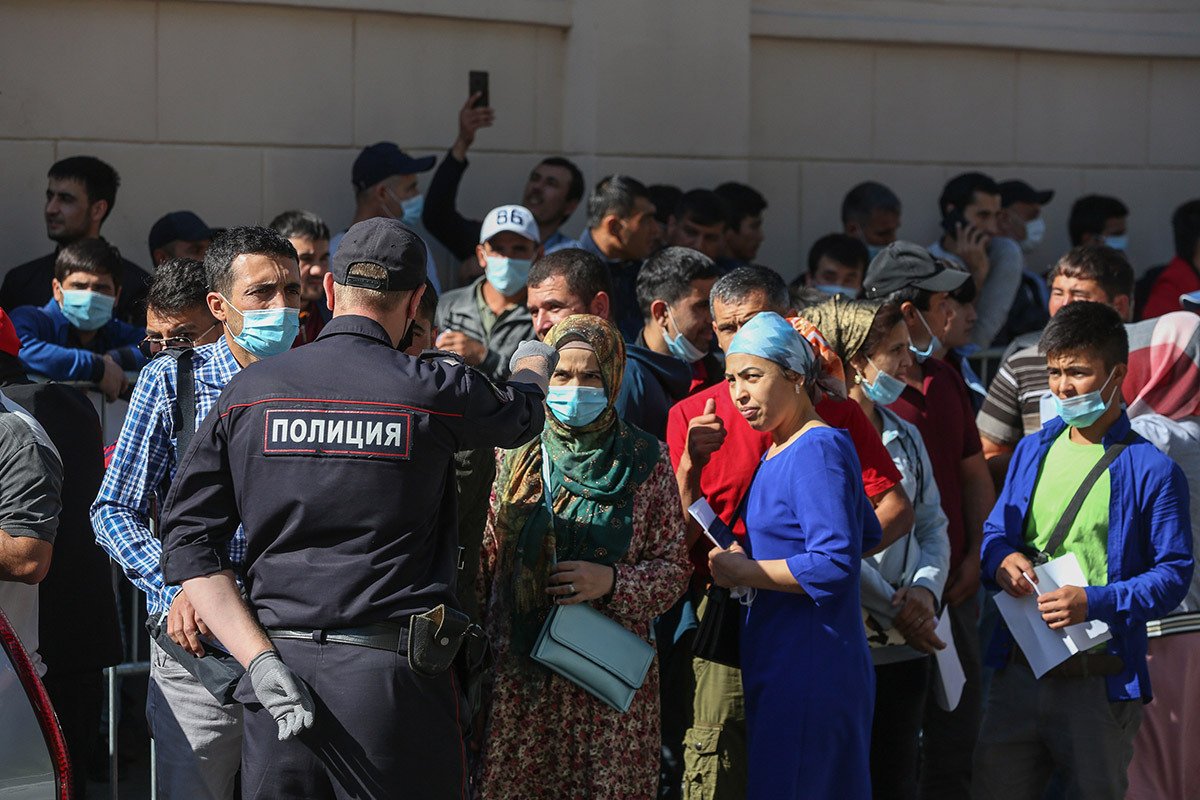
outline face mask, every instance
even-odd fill
[[[525,287],[532,264],[532,260],[520,259],[514,259],[502,256],[487,255],[486,260],[486,278],[501,294],[507,297],[515,294]]]
[[[410,320],[405,333],[401,338],[396,347],[396,350],[403,352],[407,350],[412,344],[414,337],[414,326]]]
[[[1117,236],[1104,236],[1103,238],[1104,244],[1116,250],[1124,252],[1128,245],[1128,235],[1123,235]]]
[[[1021,242],[1021,247],[1024,252],[1031,252],[1042,242],[1046,229],[1045,219],[1040,216],[1028,222],[1025,227],[1026,232],[1026,236],[1025,240]]]
[[[865,393],[873,402],[886,406],[896,401],[900,396],[906,384],[888,373],[880,369],[868,357],[868,362],[877,370],[877,377],[873,383],[866,380],[864,375],[860,375],[860,383]]]
[[[884,246],[868,244],[865,245],[869,255],[868,263],[876,257],[884,248]]]
[[[1101,395],[1111,380],[1113,375],[1111,371],[1108,377],[1100,389],[1063,400],[1055,396],[1054,401],[1058,414],[1068,426],[1079,428],[1085,428],[1091,425],[1104,414],[1110,404],[1116,397],[1117,391],[1106,402]]]
[[[922,313],[918,311],[919,318],[921,319],[922,323],[930,337],[930,341],[925,349],[919,349],[910,343],[909,348],[914,355],[918,363],[923,363],[935,352],[941,348],[941,343],[938,337],[934,335]]]
[[[689,364],[697,362],[704,358],[706,353],[697,348],[680,332],[672,339],[668,333],[664,331],[663,338],[671,354],[678,359]],[[678,330],[678,326],[674,323],[673,316],[668,307],[668,316],[671,322]]]
[[[253,309],[241,311],[222,295],[226,303],[243,318],[242,332],[233,336],[234,341],[247,352],[259,358],[266,358],[286,351],[292,346],[299,331],[299,310],[292,308]]]
[[[423,211],[424,199],[424,194],[419,194],[401,202],[401,206],[403,214],[403,220],[410,224],[420,223]]]
[[[59,305],[64,315],[73,326],[81,330],[88,331],[98,330],[111,320],[116,297],[89,290],[62,290],[63,298]]]
[[[562,423],[571,427],[584,427],[596,420],[609,404],[603,388],[584,386],[549,386],[545,402],[555,417]]]
[[[819,291],[827,295],[840,295],[849,299],[855,299],[858,293],[856,289],[840,285],[827,284],[829,285],[818,285],[814,287]]]

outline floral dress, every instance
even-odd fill
[[[526,652],[513,652],[509,644],[510,617],[497,604],[509,575],[496,574],[500,546],[494,525],[496,501],[494,493],[484,537],[479,585],[484,622],[496,659],[481,771],[481,792],[484,800],[551,798],[558,800],[588,800],[652,798],[657,794],[660,754],[659,678],[654,662],[628,711],[622,714],[565,679],[535,664]],[[647,640],[652,619],[668,610],[685,589],[691,569],[685,546],[685,526],[676,482],[665,449],[648,478],[634,490],[633,534],[627,551],[617,564],[618,578],[610,599],[593,601],[594,607]]]

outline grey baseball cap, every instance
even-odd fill
[[[897,241],[888,245],[873,258],[867,269],[863,283],[866,297],[870,299],[882,299],[901,288],[914,287],[932,292],[950,292],[960,287],[969,278],[969,273],[949,267],[946,263],[933,258],[927,249],[911,242]]]

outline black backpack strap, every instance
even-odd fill
[[[1134,440],[1136,433],[1131,429],[1123,439],[1107,448],[1102,456],[1085,477],[1060,518],[1044,549],[1039,555],[1045,560],[1051,558],[1065,540],[1087,496],[1099,478],[1113,462]]]
[[[177,376],[176,413],[173,417],[180,422],[177,431],[177,458],[181,460],[196,430],[196,396],[194,374],[194,367],[192,359],[193,352],[191,348],[181,349],[174,354],[177,364]]]

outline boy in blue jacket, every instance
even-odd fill
[[[1055,769],[1068,781],[1068,796],[1099,800],[1123,798],[1142,704],[1152,700],[1146,663],[1146,621],[1167,614],[1184,598],[1193,572],[1188,491],[1185,475],[1166,455],[1132,431],[1120,398],[1128,357],[1128,339],[1118,312],[1098,302],[1077,302],[1062,308],[1040,338],[1059,417],[1020,442],[1011,461],[1003,491],[984,528],[981,559],[986,584],[1018,598],[1037,592],[1024,575],[1034,576],[1032,555],[1048,550],[1052,533],[1087,475],[1112,445],[1126,445],[1088,491],[1063,540],[1047,554],[1052,558],[1074,553],[1090,586],[1067,586],[1038,596],[1038,611],[1052,630],[1094,619],[1108,623],[1113,638],[1089,652],[1076,654],[1037,680],[1003,623],[999,626],[987,658],[998,671],[991,684],[975,757],[974,798],[1039,799]]]
[[[122,260],[118,251],[101,238],[81,240],[63,247],[56,256],[52,299],[44,306],[23,306],[12,310],[10,317],[21,341],[20,358],[29,371],[57,381],[91,382],[111,400],[115,399],[129,386],[124,372],[138,371],[147,361],[138,347],[146,331],[113,318],[113,310],[121,291]]]

